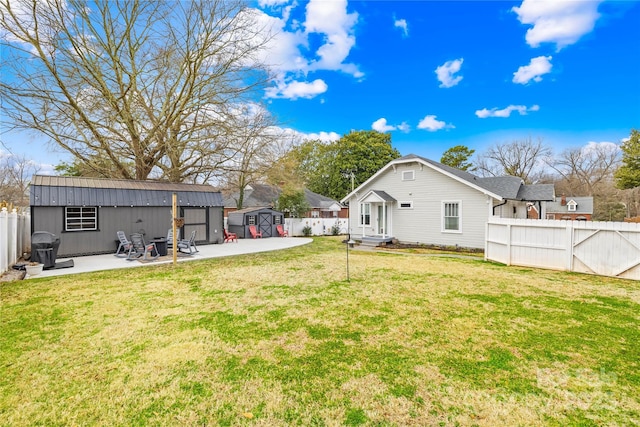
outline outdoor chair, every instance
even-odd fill
[[[144,260],[154,259],[159,257],[159,253],[155,244],[155,243],[145,244],[142,234],[135,233],[131,235],[131,247],[127,256],[127,260],[136,260],[142,256]],[[151,258],[148,257],[149,254]]]
[[[193,230],[191,234],[189,239],[178,240],[177,247],[178,252],[180,252],[187,253],[182,251],[187,249],[189,254],[193,254],[195,252],[199,252],[195,243],[196,231],[197,230]]]
[[[235,240],[237,243],[238,241],[237,234],[235,233],[228,232],[227,230],[223,229],[224,238],[224,242],[231,242]]]
[[[132,242],[128,240],[124,231],[117,231],[117,236],[119,241],[119,245],[115,254],[113,255],[120,257],[125,257],[130,250],[132,246]],[[122,251],[122,253],[119,252]]]
[[[283,226],[281,224],[277,224],[276,227],[277,232],[280,237],[286,237],[289,235],[287,230],[284,230]]]
[[[252,237],[252,238],[256,239],[258,237],[262,238],[262,233],[261,231],[257,231],[255,226],[254,225],[250,225],[249,227],[249,231]]]
[[[172,249],[173,247],[173,230],[174,229],[170,228],[167,233],[167,247],[168,249]],[[178,227],[177,232],[177,241],[180,241],[180,230]]]

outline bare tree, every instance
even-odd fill
[[[562,178],[570,194],[577,196],[594,196],[602,193],[602,187],[606,187],[606,191],[610,192],[613,186],[613,175],[620,163],[620,148],[612,143],[590,143],[583,147],[566,149],[556,158],[548,162],[549,166],[553,168]]]
[[[478,173],[484,176],[493,176],[508,175],[520,177],[527,183],[536,182],[541,175],[544,160],[551,155],[551,149],[543,143],[542,138],[534,142],[531,138],[522,140],[516,140],[508,143],[496,144],[483,153],[479,155],[476,164]]]
[[[248,186],[255,183],[262,183],[266,178],[270,169],[289,151],[295,140],[295,135],[289,135],[280,128],[276,127],[271,116],[263,106],[256,104],[247,104],[234,114],[238,125],[232,135],[234,139],[233,144],[238,150],[237,155],[224,164],[220,165],[219,171],[224,172],[223,185],[227,190],[238,194],[236,201],[236,206],[239,210],[244,206],[245,191]]]
[[[20,207],[25,207],[29,206],[29,202],[28,187],[32,176],[40,171],[39,165],[24,156],[15,155],[9,152],[4,152],[0,151],[0,202],[7,202]]]
[[[235,153],[233,132],[235,127],[233,112],[241,104],[248,101],[268,79],[267,71],[257,60],[268,40],[268,31],[260,26],[249,8],[240,0],[195,0],[187,2],[125,1],[98,0],[91,3],[80,0],[0,0],[0,25],[3,54],[0,92],[11,128],[36,130],[70,153],[87,168],[105,176],[141,179],[158,175],[173,181],[196,180],[230,159]]]

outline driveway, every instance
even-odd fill
[[[177,261],[182,262],[211,258],[279,250],[307,244],[312,242],[312,238],[292,237],[284,238],[246,239],[239,239],[238,242],[202,245],[198,246],[199,252],[192,255],[184,254],[179,254]],[[172,256],[162,257],[149,262],[129,261],[122,257],[117,257],[112,254],[102,255],[72,257],[75,267],[51,270],[44,270],[41,274],[31,277],[35,278],[57,276],[104,270],[139,267],[151,265],[164,264],[173,262]],[[59,258],[57,262],[65,261],[70,258]],[[27,275],[26,279],[31,278]]]

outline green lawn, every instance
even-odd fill
[[[480,260],[354,251],[349,254],[351,282],[345,281],[345,249],[338,238],[316,238],[312,244],[284,251],[167,265],[1,283],[0,386],[0,425],[159,425],[225,425],[268,426],[287,425],[466,426],[531,425],[574,426],[640,424],[640,282],[497,265]]]

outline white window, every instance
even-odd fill
[[[568,211],[574,211],[575,213],[577,204],[574,200],[571,201],[567,203]]]
[[[446,232],[461,232],[461,202],[457,201],[447,201],[443,203],[443,217],[442,230]]]
[[[415,179],[415,175],[414,170],[408,170],[402,172],[402,180],[405,181],[413,180]]]
[[[320,212],[316,210],[312,210],[311,213],[311,217],[314,218],[319,218],[320,216]]]
[[[360,219],[359,224],[362,226],[370,226],[371,224],[371,207],[370,203],[361,203],[360,206]]]
[[[97,207],[65,207],[65,231],[77,231],[98,230]]]
[[[411,201],[403,201],[399,202],[399,209],[413,209],[413,202]]]
[[[254,215],[249,215],[251,216],[247,216],[247,224],[250,225],[256,225],[256,216]]]

